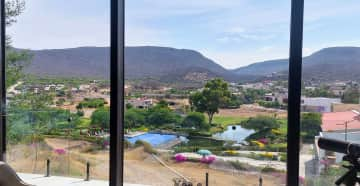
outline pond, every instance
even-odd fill
[[[239,125],[231,125],[233,126],[228,126],[226,130],[223,132],[214,134],[213,137],[217,139],[227,140],[234,141],[235,141],[239,143],[243,141],[246,137],[255,132],[254,131],[254,130],[245,129],[243,128]]]

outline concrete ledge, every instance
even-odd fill
[[[25,182],[29,184],[32,184],[36,186],[50,186],[48,185],[55,186],[68,186],[66,185],[75,186],[109,186],[109,182],[108,181],[96,180],[85,181],[82,179],[66,177],[54,176],[48,177],[44,177],[44,175],[33,174],[19,173],[18,172],[18,176]],[[148,185],[130,184],[124,183],[124,186],[150,186]]]

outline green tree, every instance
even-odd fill
[[[280,126],[279,122],[274,118],[273,117],[263,116],[259,116],[255,117],[252,117],[246,120],[241,123],[241,126],[248,129],[252,129],[256,131],[261,131],[267,129],[278,129]]]
[[[225,103],[224,108],[229,108],[233,109],[235,108],[239,108],[242,103],[241,97],[235,95],[231,95],[227,102]]]
[[[210,128],[210,126],[209,124],[205,122],[205,117],[203,113],[195,112],[191,112],[193,113],[189,113],[184,119],[181,124],[181,126],[186,128],[190,128],[194,127],[195,129],[202,130],[206,130]]]
[[[267,92],[265,90],[261,89],[245,89],[247,90],[243,90],[242,93],[243,95],[241,97],[243,103],[246,104],[251,104],[256,102],[254,101],[261,100],[262,100]]]
[[[177,114],[172,111],[168,108],[163,108],[155,107],[148,110],[147,115],[146,120],[148,124],[156,126],[159,126],[167,124],[176,124],[180,123],[181,117]]]
[[[12,48],[11,43],[11,37],[7,35],[6,38],[6,51],[5,62],[6,88],[7,88],[16,83],[18,80],[24,76],[22,71],[23,69],[28,63],[31,58],[31,56],[25,51],[18,51]],[[16,22],[16,18],[24,11],[25,7],[25,1],[23,0],[8,0],[10,1],[6,1],[5,5],[6,25],[8,27],[12,25],[12,24]]]
[[[308,141],[313,142],[315,136],[319,135],[319,133],[321,130],[321,126],[322,122],[321,118],[321,114],[317,113],[302,113],[301,118],[301,128],[302,136],[304,141]]]
[[[230,92],[228,88],[228,83],[221,79],[217,78],[206,83],[202,91],[196,92],[190,95],[189,101],[193,109],[198,112],[205,113],[208,115],[209,124],[211,125],[213,118],[214,114],[218,112],[220,107],[222,107],[227,103],[231,96]]]
[[[91,118],[91,125],[93,126],[105,128],[109,128],[110,126],[110,116],[109,107],[102,107],[97,109],[92,113]]]
[[[129,109],[125,111],[124,119],[125,127],[125,128],[129,129],[133,128],[138,127],[145,123],[145,117],[143,113],[137,109]]]
[[[352,87],[345,91],[342,98],[342,102],[345,103],[357,104],[359,103],[360,95],[359,89],[356,87]]]
[[[157,107],[162,108],[168,108],[168,104],[169,105],[167,101],[163,100],[160,100],[156,105]]]

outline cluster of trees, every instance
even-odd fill
[[[166,103],[165,105],[163,100],[155,106],[146,110],[142,109],[132,108],[126,110],[125,113],[124,120],[125,124],[125,128],[130,129],[138,128],[144,126],[151,128],[173,127],[192,128],[200,130],[204,130],[209,128],[205,120],[204,114],[195,112],[187,114],[187,116],[183,117],[170,109]]]
[[[268,108],[280,108],[285,106],[281,105],[278,101],[271,102],[273,101],[266,101],[260,100],[256,102],[261,106]]]
[[[360,94],[359,87],[352,87],[350,88],[344,92],[343,96],[342,97],[342,102],[344,103],[355,104],[359,104],[360,100]]]
[[[242,122],[241,125],[244,128],[248,129],[252,129],[256,131],[261,131],[270,129],[278,129],[280,126],[280,124],[277,119],[273,117],[263,116],[258,116],[256,117],[251,117],[248,119]]]
[[[252,117],[242,122],[241,125],[243,128],[250,129],[256,131],[246,139],[249,140],[255,140],[263,138],[267,138],[273,143],[285,143],[286,138],[285,133],[280,132],[282,127],[286,123],[281,123],[281,121],[273,117],[263,116],[259,116],[255,117]],[[301,134],[303,142],[313,142],[315,136],[317,136],[321,130],[321,126],[322,122],[320,113],[301,113]],[[278,134],[274,134],[274,129],[280,133]]]
[[[303,90],[305,96],[310,97],[326,97],[333,98],[337,96],[333,94],[330,90],[328,86],[321,86],[312,90],[311,89],[307,89]]]
[[[322,125],[321,114],[319,113],[302,113],[301,116],[301,135],[304,142],[313,142],[315,136],[319,135],[319,133],[321,130],[321,123]]]
[[[258,100],[263,100],[264,97],[266,93],[269,93],[265,90],[261,89],[247,89],[242,91],[242,94],[240,98],[244,104],[250,104],[254,103]]]
[[[97,108],[102,107],[106,104],[108,103],[104,100],[106,99],[100,98],[85,98],[84,100],[80,102],[77,106],[77,109],[88,108]]]

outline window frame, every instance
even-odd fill
[[[111,2],[110,50],[110,66],[111,70],[110,77],[111,82],[110,105],[110,120],[112,124],[110,127],[110,159],[109,186],[119,186],[123,185],[124,153],[123,149],[124,135],[124,128],[123,124],[124,118],[124,54],[125,44],[124,39],[125,29],[125,0],[110,0]],[[289,69],[288,86],[289,90],[288,109],[288,126],[287,143],[291,144],[287,146],[287,185],[291,186],[299,184],[299,166],[300,134],[300,113],[301,91],[302,52],[303,28],[304,0],[291,0],[291,13],[290,36],[289,59]],[[6,27],[5,8],[5,0],[0,0],[0,93],[0,161],[6,161],[6,117],[5,112],[6,108],[5,63],[5,31]]]

